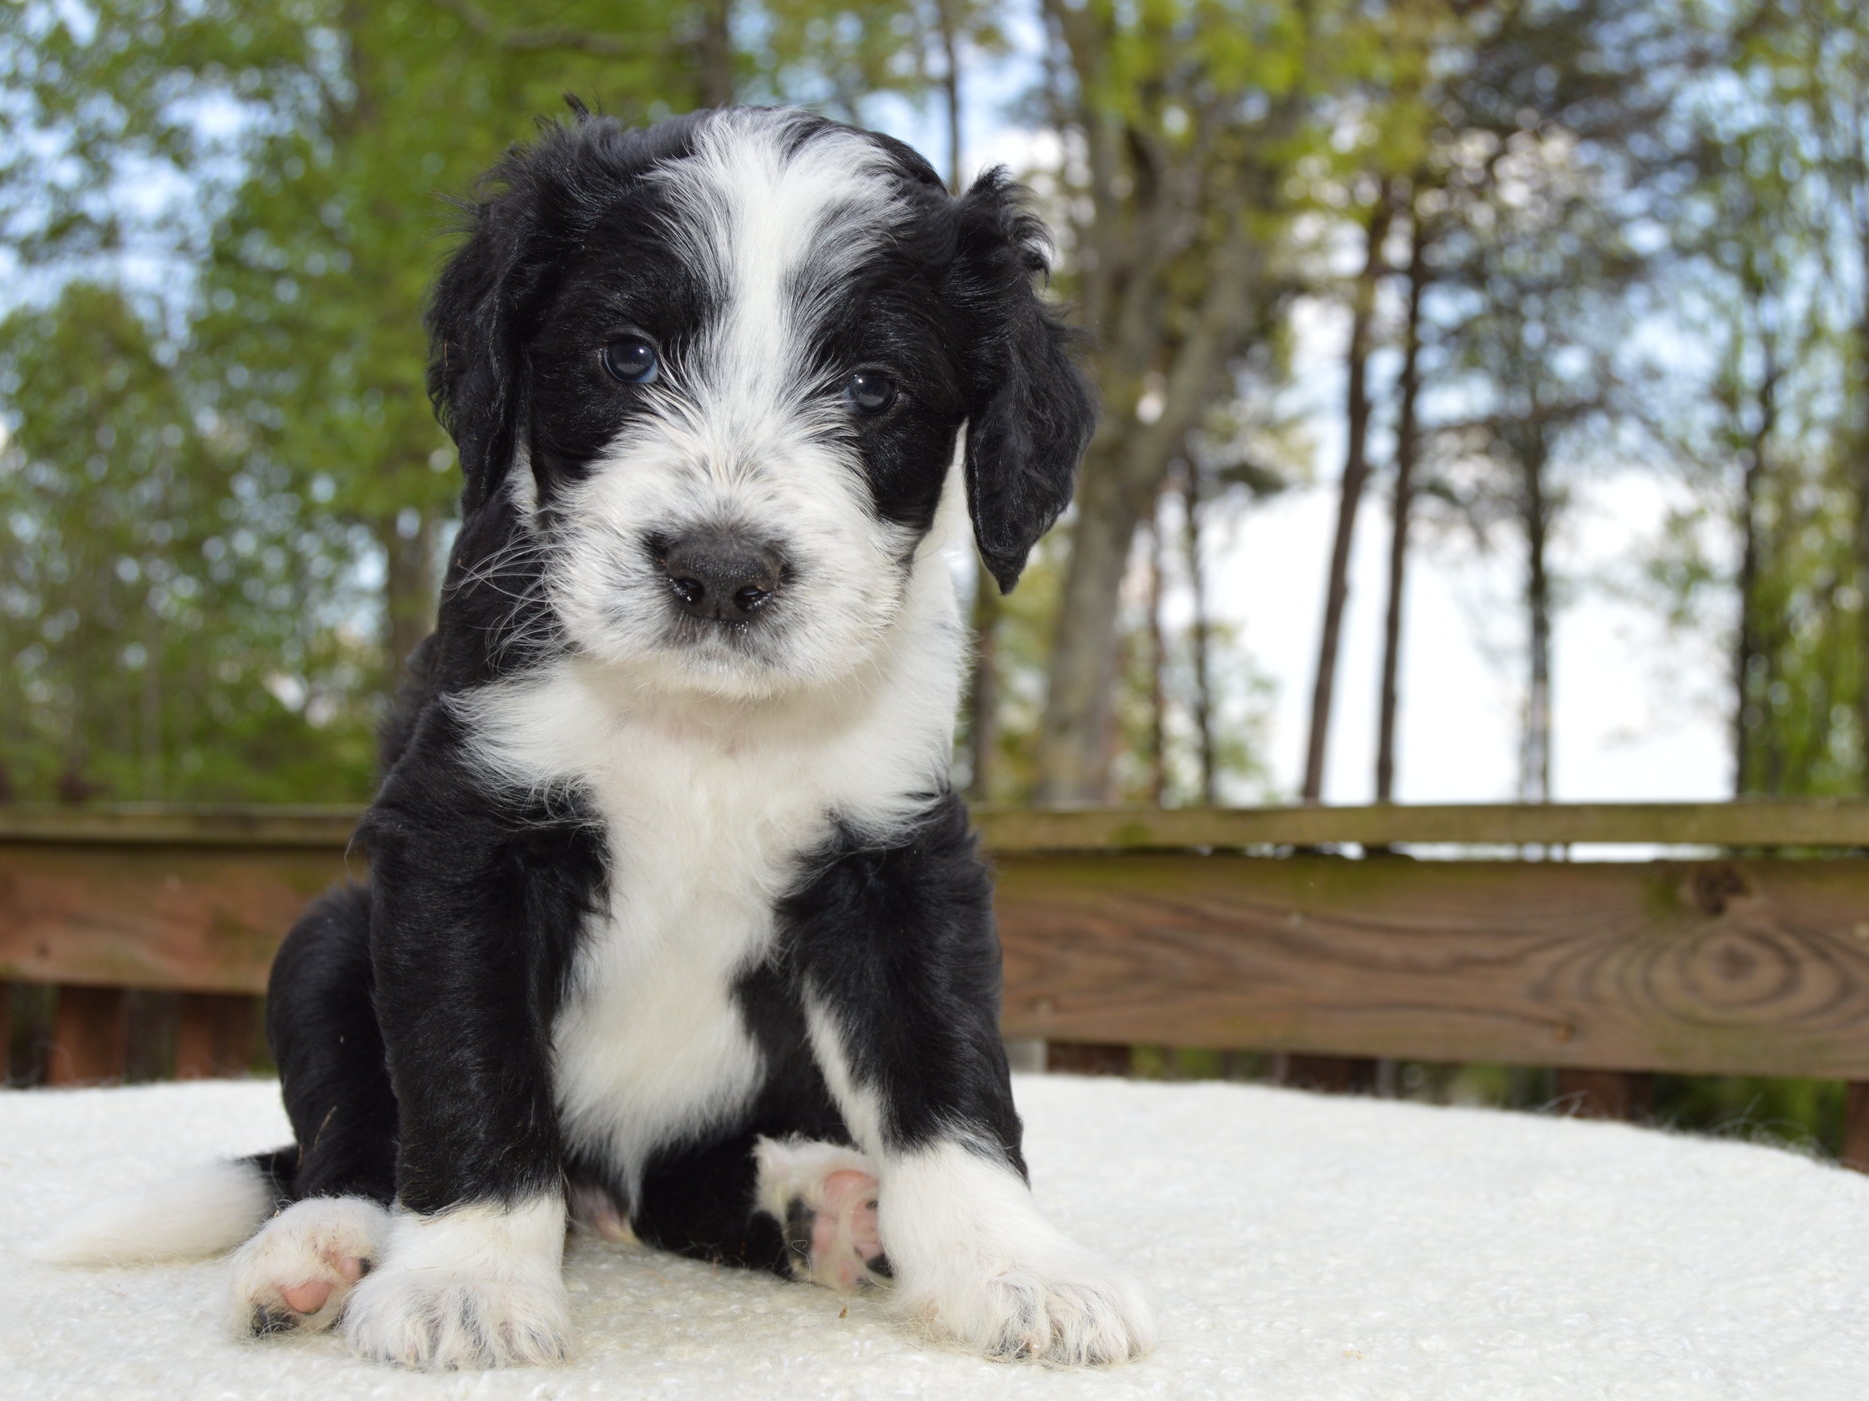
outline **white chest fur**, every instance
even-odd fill
[[[932,551],[918,563],[902,611],[870,662],[824,689],[756,703],[646,691],[598,663],[574,656],[455,702],[472,731],[475,754],[503,784],[536,793],[571,789],[604,825],[612,862],[607,899],[580,938],[572,982],[554,1030],[556,1096],[571,1145],[608,1160],[623,1183],[633,1186],[650,1153],[729,1118],[744,1106],[762,1078],[760,1052],[743,1024],[733,991],[736,980],[772,952],[775,903],[796,880],[802,858],[825,841],[838,819],[881,832],[911,816],[944,773],[959,682],[960,639],[948,569]]]

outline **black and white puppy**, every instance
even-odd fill
[[[633,131],[585,114],[504,160],[434,294],[430,389],[464,463],[464,522],[380,794],[363,825],[371,882],[327,897],[290,933],[273,970],[268,1023],[298,1146],[226,1171],[168,1217],[239,1248],[233,1306],[239,1328],[260,1332],[340,1326],[361,1355],[437,1369],[542,1362],[565,1354],[570,1326],[560,1264],[569,1204],[600,1228],[693,1256],[850,1288],[886,1277],[904,1314],[981,1353],[1084,1364],[1125,1360],[1151,1345],[1152,1312],[1135,1283],[1052,1228],[1033,1208],[998,1028],[1000,961],[986,872],[947,773],[965,646],[938,523],[961,509],[947,483],[963,425],[965,498],[979,552],[1006,589],[1064,505],[1095,414],[1063,329],[1036,296],[1045,232],[999,172],[957,198],[902,144],[794,111],[728,109]]]

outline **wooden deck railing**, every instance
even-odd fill
[[[1293,1053],[1325,1080],[1343,1074],[1344,1057],[1554,1065],[1561,1088],[1614,1113],[1640,1110],[1642,1077],[1655,1071],[1834,1078],[1850,1082],[1845,1158],[1869,1164],[1869,858],[1869,801],[1783,800],[1704,805],[1469,806],[1142,811],[979,811],[977,824],[998,868],[998,905],[1006,958],[1005,1033],[1082,1049],[1074,1063],[1096,1063],[1096,1048],[1144,1044]],[[307,900],[344,873],[354,810],[303,809],[0,809],[0,979],[59,986],[47,1079],[67,1084],[120,1076],[126,1054],[125,989],[179,992],[176,1073],[206,1073],[238,1056],[276,943]],[[1661,859],[1548,859],[1578,843],[1673,850]]]

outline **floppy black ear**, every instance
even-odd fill
[[[967,425],[965,477],[976,542],[983,559],[1004,593],[1013,588],[1034,545],[1070,503],[1075,471],[1096,425],[1096,397],[1070,354],[1077,339],[1037,297],[1036,283],[1046,275],[1049,237],[1041,221],[1022,206],[1026,192],[998,168],[980,177],[959,201],[956,257],[950,277],[950,294],[961,313],[967,336]]]
[[[438,418],[456,442],[463,469],[462,514],[470,515],[494,496],[512,465],[523,411],[524,371],[518,308],[530,282],[526,267],[538,220],[538,196],[528,172],[528,152],[515,149],[489,178],[490,194],[468,208],[467,239],[450,258],[437,281],[426,318],[429,340],[428,390]]]

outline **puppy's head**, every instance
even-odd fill
[[[1045,232],[997,171],[953,199],[924,161],[899,143],[796,112],[731,108],[632,131],[587,115],[507,157],[438,285],[431,314],[431,393],[461,452],[468,520],[499,512],[538,563],[542,592],[569,646],[665,683],[751,697],[831,680],[860,664],[895,620],[964,424],[968,500],[980,553],[1004,590],[1012,588],[1033,545],[1063,509],[1095,416],[1092,397],[1069,357],[1069,335],[1037,299]]]

